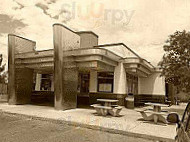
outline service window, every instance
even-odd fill
[[[99,72],[98,75],[98,92],[103,92],[112,93],[113,91],[113,87],[114,73],[110,72]]]
[[[51,90],[51,86],[52,74],[42,74],[41,83],[40,90],[52,91]]]

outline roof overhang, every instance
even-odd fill
[[[71,68],[76,67],[80,69],[78,70],[88,71],[92,69],[100,71],[106,71],[113,72],[115,67],[118,65],[118,62],[122,61],[126,70],[126,72],[136,75],[136,76],[145,77],[149,76],[151,73],[155,71],[155,68],[150,63],[145,60],[141,58],[136,57],[126,58],[122,58],[113,52],[103,48],[84,48],[82,49],[78,49],[66,51],[63,52],[63,60],[64,68]],[[53,49],[51,50],[38,51],[32,52],[19,54],[15,56],[16,58],[15,62],[17,68],[21,68],[25,67],[37,70],[44,70],[53,71],[54,69],[54,51]]]
[[[147,77],[154,72],[155,68],[150,63],[145,60],[141,58],[125,58],[124,60],[123,58],[123,63],[126,70],[128,72],[137,76],[143,77]]]
[[[121,57],[105,49],[99,48],[87,48],[85,49],[78,49],[66,51],[63,52],[63,62],[64,68],[71,68],[76,67],[80,69],[78,70],[87,70],[92,69],[100,71],[109,71],[113,72],[116,65],[117,67],[118,63],[118,62],[120,58]],[[16,67],[19,68],[23,68],[25,67],[37,70],[52,70],[53,72],[54,66],[54,51],[52,50],[48,50],[46,51],[40,51],[25,53],[20,54],[16,55],[16,61],[15,59]]]
[[[71,67],[71,66],[74,61],[75,65],[80,69],[78,70],[89,70],[89,68],[92,69],[100,71],[109,71],[113,72],[116,65],[117,67],[118,63],[118,62],[120,58],[121,57],[105,49],[99,48],[88,48],[84,49],[79,49],[67,51],[64,52],[64,58],[63,60],[68,66],[65,67]]]

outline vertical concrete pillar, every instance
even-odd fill
[[[54,40],[54,84],[55,104],[55,109],[62,110],[70,109],[78,107],[77,106],[77,96],[78,76],[78,69],[75,62],[70,62],[72,59],[72,57],[68,57],[67,54],[69,53],[66,51],[75,49],[80,48],[80,36],[76,34],[76,33],[60,24],[54,24],[53,26]],[[68,60],[66,62],[67,57],[70,59]]]
[[[41,83],[41,74],[37,73],[36,76],[36,80],[35,89],[36,91],[40,91]]]
[[[54,76],[52,74],[51,78],[52,76],[51,81],[51,91],[54,91]]]
[[[91,70],[90,73],[90,84],[89,91],[92,92],[97,92],[97,82],[98,80],[97,75],[97,71],[95,70]]]
[[[34,48],[36,43],[32,41],[26,39],[13,35],[9,35],[8,38],[8,72],[9,76],[8,89],[8,103],[11,104],[25,104],[30,102],[32,90],[33,82],[33,71],[32,69],[24,68],[20,68],[16,66],[15,61],[15,54],[17,54],[27,52],[31,51],[30,52],[34,51]]]
[[[8,39],[8,76],[9,74],[8,81],[8,103],[11,104],[16,104],[16,96],[15,87],[16,89],[15,80],[15,50],[14,46],[15,44],[15,40],[14,36],[9,36]]]
[[[126,94],[127,92],[127,87],[126,76],[126,72],[122,62],[120,62],[116,68],[115,66],[114,75],[114,93],[119,94]]]

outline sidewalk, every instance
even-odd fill
[[[24,105],[9,105],[6,103],[0,103],[0,110],[7,113],[16,114],[32,117],[38,119],[42,119],[53,120],[63,122],[65,122],[71,125],[74,125],[93,129],[97,129],[114,133],[124,134],[133,136],[137,137],[141,137],[151,139],[163,141],[173,141],[176,134],[175,130],[176,126],[175,125],[155,124],[153,122],[149,122],[143,121],[140,119],[142,118],[140,114],[134,110],[123,108],[121,112],[122,117],[118,117],[106,116],[107,117],[100,116],[96,116],[95,114],[95,110],[91,109],[83,109],[79,108],[70,110],[62,111],[58,111],[53,109],[55,108],[46,106]],[[182,108],[184,107],[183,105]]]

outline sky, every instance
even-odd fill
[[[60,23],[76,31],[84,31],[86,30],[95,32],[99,37],[99,44],[118,43],[122,42],[141,56],[141,57],[146,59],[156,66],[161,59],[164,53],[163,46],[169,35],[173,34],[177,30],[185,30],[189,31],[190,27],[190,0],[79,0],[6,0],[0,0],[0,53],[2,53],[4,58],[3,62],[7,64],[8,36],[9,33],[15,34],[35,41],[37,42],[37,50],[49,49],[53,48],[53,33],[52,25],[55,23]]]

